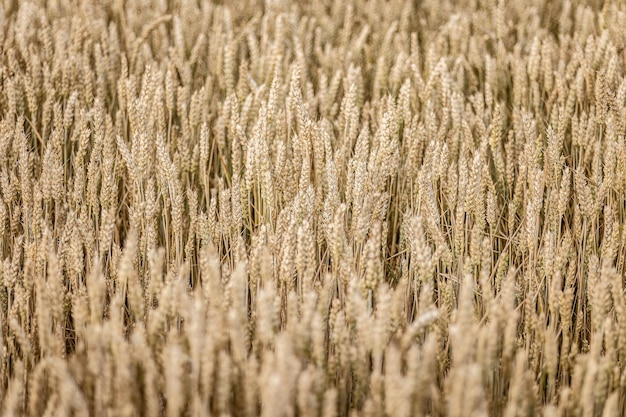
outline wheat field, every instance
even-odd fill
[[[222,1],[170,0],[133,1],[3,0],[0,8],[0,412],[2,416],[432,417],[533,416],[618,417],[626,414],[626,5],[623,1],[477,0]]]

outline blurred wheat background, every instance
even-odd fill
[[[5,416],[263,416],[267,417],[550,416],[612,417],[626,414],[626,49],[626,4],[620,1],[470,0],[222,1],[3,1],[0,12],[0,412]]]

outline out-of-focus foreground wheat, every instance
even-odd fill
[[[626,6],[623,2],[533,1],[254,1],[227,2],[165,1],[4,1],[0,11],[0,411],[6,416],[390,416],[618,416],[626,413],[626,106]]]

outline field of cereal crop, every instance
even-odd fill
[[[3,0],[0,6],[0,414],[4,416],[428,417],[541,416],[555,417],[616,417],[626,415],[626,3],[622,1],[479,0],[151,1]]]

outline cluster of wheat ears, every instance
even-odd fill
[[[378,0],[318,1],[245,0],[220,4],[202,1],[3,1],[0,7],[0,410],[3,416],[247,416],[286,417],[385,416],[621,416],[626,412],[626,5],[619,1]]]

